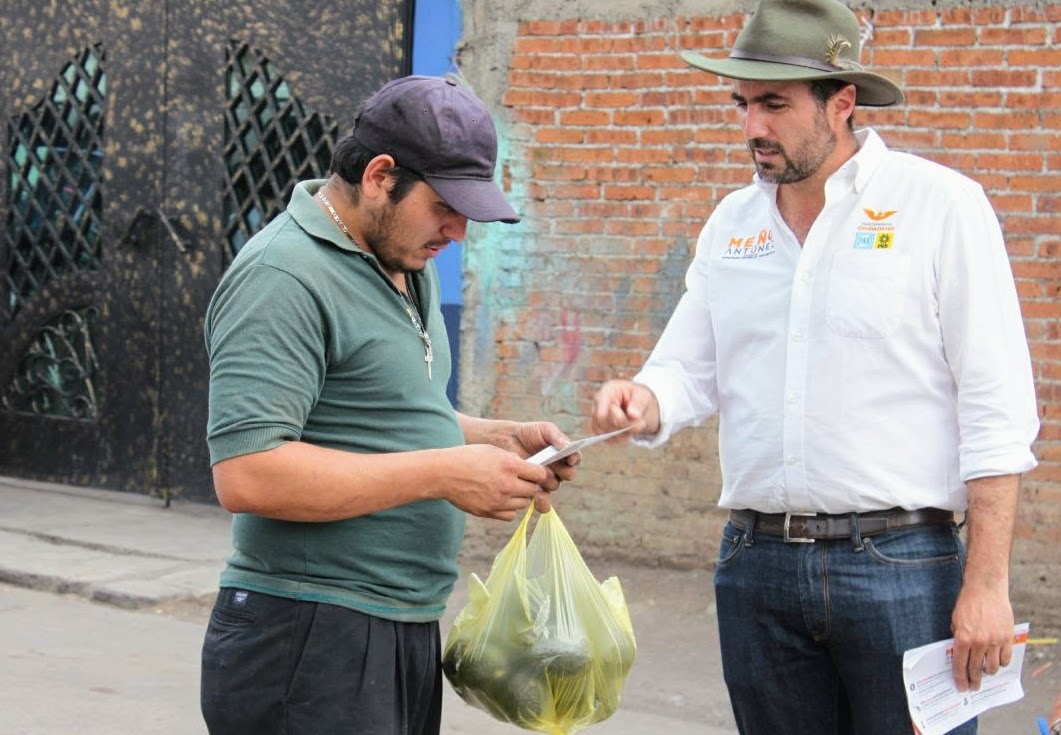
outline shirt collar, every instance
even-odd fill
[[[286,211],[298,225],[310,235],[324,240],[343,250],[354,253],[373,264],[376,269],[383,277],[388,278],[379,265],[375,255],[358,247],[346,237],[331,217],[321,206],[315,194],[327,183],[326,179],[300,181],[294,188]],[[437,266],[430,260],[423,271],[406,273],[406,278],[414,281],[421,307],[426,315],[430,306],[431,291],[429,285],[429,275]]]
[[[840,185],[852,187],[856,192],[860,192],[880,165],[887,151],[887,146],[872,128],[864,128],[854,133],[860,149],[835,172],[830,177],[826,183],[827,190]],[[756,185],[772,197],[776,192],[778,184],[764,182],[756,172],[753,180]]]
[[[328,241],[340,249],[364,255],[369,255],[349,240],[321,205],[316,198],[317,191],[323,187],[327,180],[323,179],[300,181],[295,187],[286,211],[298,225],[310,235]]]
[[[875,131],[869,127],[854,132],[859,146],[857,153],[850,159],[835,173],[831,179],[848,179],[857,194],[862,191],[873,174],[880,166],[887,152],[887,146]]]

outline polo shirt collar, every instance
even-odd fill
[[[326,178],[299,182],[294,189],[286,211],[300,227],[313,237],[325,240],[344,250],[367,256],[373,257],[350,241],[316,199],[316,194],[326,183]]]
[[[349,240],[325,210],[321,207],[316,198],[316,192],[326,184],[326,179],[300,181],[294,189],[286,211],[302,229],[312,236],[326,241],[345,251],[359,255],[365,260],[373,264],[382,277],[389,278],[380,267],[375,255],[362,249]],[[406,279],[413,279],[422,310],[427,314],[430,307],[430,274],[436,266],[430,261],[423,271],[406,273]]]

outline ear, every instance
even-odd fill
[[[837,118],[837,122],[842,126],[846,126],[848,120],[854,113],[857,100],[857,87],[853,84],[848,84],[839,89],[829,100],[833,107],[834,114]]]
[[[371,201],[379,201],[386,198],[390,189],[393,185],[392,169],[397,165],[395,161],[389,154],[380,154],[373,158],[366,167],[361,180],[361,195]]]

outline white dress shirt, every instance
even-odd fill
[[[954,171],[915,156],[889,151],[873,130],[858,131],[860,150],[826,182],[826,203],[801,247],[776,207],[776,186],[759,181],[724,198],[705,225],[687,275],[685,292],[647,363],[634,380],[651,388],[660,403],[661,429],[644,444],[658,447],[680,428],[698,424],[718,410],[722,485],[720,506],[771,512],[851,512],[895,507],[965,510],[967,479],[1026,472],[1037,464],[1030,448],[1039,426],[1029,353],[1011,269],[998,221],[980,185]]]

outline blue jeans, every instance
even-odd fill
[[[742,530],[729,523],[724,531],[715,581],[723,670],[738,728],[741,735],[908,735],[913,732],[902,680],[903,651],[951,636],[950,618],[962,580],[965,551],[955,526],[939,525],[893,531],[876,537],[821,541],[812,544],[786,543],[780,537]],[[976,720],[952,731],[953,735],[976,735]]]

